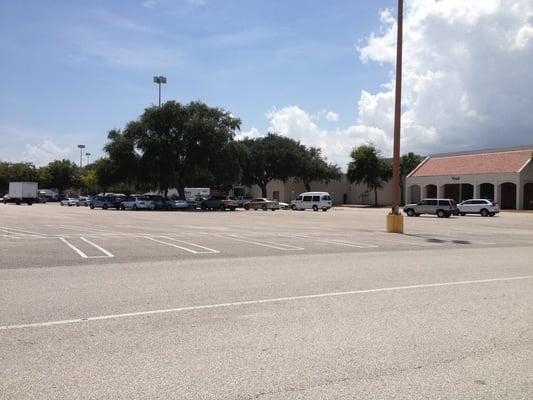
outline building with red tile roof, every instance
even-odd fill
[[[444,198],[452,198],[458,201],[474,198],[486,198],[497,202],[505,209],[533,209],[533,145],[519,147],[430,155],[423,160],[418,167],[409,174],[406,180],[406,198],[408,202],[417,201],[421,198],[435,197]]]

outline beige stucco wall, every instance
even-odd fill
[[[358,185],[350,184],[344,173],[339,181],[330,181],[328,184],[319,182],[315,182],[311,183],[311,191],[322,191],[330,193],[333,199],[334,204],[342,204],[345,193],[348,204],[374,204],[374,194],[367,189],[365,185]],[[284,183],[281,181],[272,181],[267,186],[267,198],[274,198],[274,191],[279,191],[279,200],[288,203],[302,193],[306,191],[303,183],[291,179]],[[378,190],[378,205],[390,205],[391,201],[391,182],[386,182],[384,187]],[[249,195],[255,197],[262,197],[261,189],[257,185],[253,185],[248,191]]]

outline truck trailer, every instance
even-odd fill
[[[39,202],[38,195],[38,182],[9,182],[9,191],[8,195],[4,197],[4,203],[14,203],[18,205],[24,203],[31,205],[36,202]]]

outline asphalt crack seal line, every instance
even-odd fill
[[[193,306],[154,310],[109,315],[43,322],[0,326],[0,330],[12,330],[28,328],[33,328],[72,324],[95,321],[124,318],[139,316],[173,313],[211,309],[234,307],[249,305],[287,302],[301,300],[354,295],[360,294],[386,292],[423,288],[444,287],[474,284],[478,284],[533,279],[533,275],[511,277],[461,281],[438,283],[433,283],[413,285],[382,288],[357,290],[340,292],[335,292],[297,296],[232,302],[224,303]]]

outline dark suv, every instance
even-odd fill
[[[418,216],[422,214],[429,214],[436,215],[440,218],[447,218],[451,215],[457,215],[459,212],[456,204],[453,199],[435,199],[432,198],[428,199],[423,199],[415,204],[409,204],[404,206],[403,211],[410,217],[414,216]]]
[[[111,196],[94,196],[90,199],[89,203],[89,207],[92,209],[97,208],[101,208],[105,210],[105,209],[112,208],[120,209],[120,201],[119,201],[115,198]]]
[[[200,208],[203,210],[211,209],[212,210],[218,209],[219,210],[224,210],[228,209],[234,211],[239,205],[238,201],[219,196],[212,196],[207,199],[203,200],[200,204]]]

